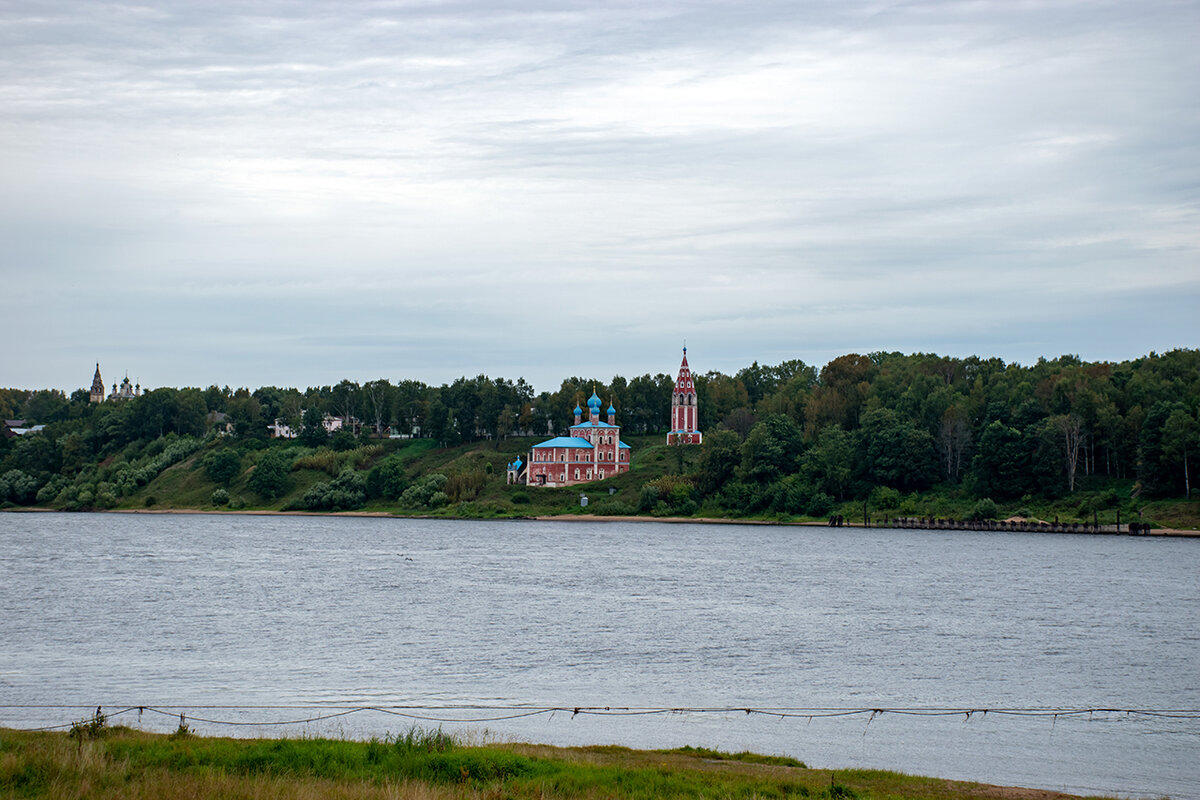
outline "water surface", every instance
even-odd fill
[[[204,733],[259,735],[319,733],[366,736],[406,730],[411,719],[368,711],[305,726],[231,728],[195,718],[264,723],[298,716],[287,709],[203,709],[199,706],[357,705],[430,706],[429,717],[499,717],[505,712],[448,712],[453,705],[711,708],[1059,708],[1200,709],[1200,594],[1197,584],[1200,541],[1103,536],[608,522],[480,522],[365,518],[94,514],[1,514],[0,524],[0,725],[29,727],[69,722],[78,709],[17,708],[46,705],[187,707],[192,726]],[[618,743],[636,747],[702,746],[792,755],[820,767],[872,766],[945,777],[1073,791],[1200,798],[1200,720],[1103,714],[1080,719],[986,715],[777,718],[763,715],[686,713],[616,718],[559,714],[475,724],[501,735],[559,744]],[[149,712],[120,721],[168,731],[178,722]]]

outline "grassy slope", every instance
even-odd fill
[[[565,489],[543,489],[505,485],[505,466],[519,456],[525,459],[535,439],[517,438],[439,448],[430,440],[382,442],[383,453],[359,467],[366,468],[391,453],[399,453],[412,477],[439,472],[449,475],[474,472],[487,475],[483,487],[474,499],[435,510],[406,509],[391,501],[374,501],[361,510],[371,512],[478,518],[536,516],[585,513],[578,500],[581,493],[589,495],[589,511],[595,511],[598,504],[611,499],[636,508],[643,483],[677,471],[676,458],[661,436],[625,437],[634,450],[631,472],[607,480]],[[1056,500],[1028,499],[998,504],[1000,520],[1027,511],[1031,517],[1047,521],[1092,522],[1094,507],[1102,524],[1116,523],[1118,510],[1122,524],[1137,518],[1135,508],[1142,509],[1142,520],[1160,527],[1200,530],[1200,501],[1160,500],[1136,503],[1129,499],[1133,481],[1083,476],[1074,495]],[[148,497],[154,498],[154,509],[217,509],[210,503],[215,486],[198,465],[204,452],[166,470],[147,486],[121,502],[119,508],[144,508]],[[943,487],[906,497],[894,508],[870,508],[871,519],[897,515],[966,518],[976,501],[959,487]],[[309,469],[294,470],[290,492],[273,500],[259,498],[246,484],[259,452],[248,453],[243,459],[243,472],[229,486],[233,510],[279,510],[314,484],[332,479],[325,471]],[[833,510],[853,522],[862,521],[862,503],[847,501]],[[695,516],[705,518],[741,516],[734,512],[706,503]],[[813,520],[809,517],[767,514],[746,517],[752,519],[784,522]],[[696,469],[700,448],[686,448],[684,473]],[[518,502],[524,495],[530,502]]]
[[[366,742],[313,739],[254,740],[164,736],[115,727],[98,739],[72,738],[66,733],[0,731],[0,797],[181,798],[501,798],[744,798],[830,797],[911,799],[990,798],[1004,800],[1048,800],[1069,795],[909,776],[883,771],[809,769],[796,760],[701,750],[636,751],[618,747],[560,748],[538,745],[449,746],[445,749],[427,748],[428,737]]]

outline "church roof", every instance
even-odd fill
[[[562,437],[560,436],[532,446],[534,449],[541,448],[583,448],[594,449],[593,445],[585,439],[574,437]]]
[[[599,428],[616,429],[621,427],[602,422],[597,422],[585,421],[575,425],[569,426],[572,430],[580,428]]]

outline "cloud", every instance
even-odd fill
[[[1179,307],[1200,300],[1199,58],[1191,40],[1200,9],[1189,3],[1075,3],[1028,3],[508,4],[390,2],[131,5],[8,2],[0,14],[0,269],[15,301],[0,329],[9,342],[39,330],[35,345],[7,363],[2,383],[75,388],[97,359],[137,371],[148,385],[310,383],[389,376],[439,381],[483,371],[547,385],[572,372],[669,372],[680,340],[688,337],[699,360],[703,342],[723,369],[796,356],[814,363],[853,349],[918,349],[1024,359],[1092,348],[1099,359],[1196,344],[1197,324]],[[1088,315],[1091,308],[1144,320],[1115,333]]]

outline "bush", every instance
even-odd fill
[[[408,486],[408,480],[401,460],[396,455],[386,459],[371,469],[367,476],[366,491],[368,498],[379,498],[394,501],[400,498]]]
[[[899,491],[890,487],[881,486],[874,489],[871,493],[870,500],[871,504],[875,509],[884,510],[890,510],[899,508],[901,504],[901,496]]]
[[[419,507],[428,506],[439,507],[450,501],[448,495],[443,491],[449,481],[446,475],[438,473],[434,473],[426,476],[417,483],[405,490],[400,498],[400,503],[405,506],[412,507]],[[435,504],[434,494],[441,495]]]
[[[638,511],[631,504],[618,500],[612,499],[609,499],[598,502],[592,510],[596,515],[605,516],[634,516]]]
[[[35,501],[39,491],[38,480],[33,476],[20,470],[14,469],[6,472],[0,477],[0,501],[8,500],[18,505],[27,505]]]
[[[282,449],[272,448],[263,453],[253,471],[248,482],[249,488],[265,498],[274,498],[286,493],[290,483],[291,457]]]
[[[639,496],[639,510],[644,511],[649,511],[654,509],[660,502],[659,490],[653,485],[647,484],[642,486]]]
[[[209,478],[215,483],[226,486],[241,472],[241,458],[235,449],[225,447],[208,453],[204,460],[205,471]]]
[[[511,496],[512,503],[517,504],[527,504],[531,503],[531,497],[527,491],[516,491]]]
[[[343,452],[353,450],[358,446],[358,442],[350,432],[343,427],[334,432],[330,441],[330,445],[334,451]]]
[[[973,520],[986,520],[995,519],[998,514],[998,510],[994,501],[990,498],[983,498],[976,503],[969,513],[968,519]]]
[[[819,492],[810,498],[808,505],[806,509],[806,514],[811,517],[825,517],[834,509],[834,501],[832,497],[823,492]]]
[[[230,501],[230,497],[227,491],[223,488],[218,488],[212,493],[211,500],[211,504],[215,506],[226,506]]]
[[[300,499],[288,507],[305,510],[328,510],[335,511],[352,509],[361,507],[366,502],[366,477],[349,467],[341,472],[337,478],[330,482],[316,484],[309,488]]]

